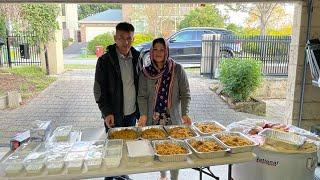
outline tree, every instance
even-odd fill
[[[121,9],[121,5],[119,4],[80,4],[78,7],[78,16],[79,20],[83,19],[87,17],[97,13],[102,12],[109,9]]]
[[[189,14],[185,15],[185,17],[180,23],[180,30],[181,28],[190,27],[224,27],[225,25],[225,23],[226,17],[220,14],[219,10],[217,9],[215,5],[208,5],[208,4],[203,7],[199,7],[195,9],[190,11]]]
[[[228,4],[229,9],[236,11],[246,12],[250,14],[246,21],[247,26],[252,27],[257,25],[260,29],[260,35],[265,35],[267,34],[267,30],[269,26],[276,26],[282,23],[278,23],[284,21],[280,21],[286,16],[283,6],[283,4],[277,3],[272,3],[262,2],[264,3],[244,4]]]
[[[25,4],[21,5],[21,11],[22,19],[23,17],[25,23],[22,23],[18,30],[16,31],[25,33],[26,32],[31,34],[35,34],[37,39],[36,40],[44,44],[51,40],[54,40],[54,31],[58,29],[59,29],[59,25],[57,21],[57,18],[60,11],[60,7],[58,5],[54,4]]]

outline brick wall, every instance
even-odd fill
[[[307,19],[308,15],[307,10],[307,4],[304,0],[304,2],[297,2],[295,6],[294,21],[293,27],[298,27],[293,29],[293,34],[292,39],[290,59],[289,66],[288,87],[287,92],[287,106],[289,110],[286,116],[287,120],[287,123],[291,123],[297,126],[299,115],[299,107],[301,87],[302,82],[303,68],[304,59],[305,51],[305,45],[307,33]],[[304,102],[304,106],[302,126],[304,128],[309,129],[311,125],[320,124],[320,88],[316,87],[311,84],[311,75],[309,65],[307,67],[307,71]],[[320,38],[320,0],[314,0],[314,6],[312,19],[311,26],[311,38]]]

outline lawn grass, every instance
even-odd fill
[[[10,69],[7,69],[8,72],[23,77],[27,80],[21,84],[20,85],[20,94],[21,92],[22,99],[26,99],[32,96],[37,93],[41,92],[53,82],[56,80],[56,77],[47,76],[41,69],[40,67],[30,66],[24,66],[20,67],[14,67]]]
[[[97,66],[95,65],[91,64],[93,65],[85,64],[66,64],[64,65],[65,69],[69,70],[67,69],[93,69]]]
[[[74,57],[71,59],[78,60],[97,60],[98,59],[96,55],[88,54],[87,57],[82,57],[84,56],[80,54],[80,55]]]

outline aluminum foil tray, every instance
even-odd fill
[[[168,139],[168,135],[169,137],[168,133],[167,133],[162,125],[156,125],[152,126],[147,126],[139,128],[140,134],[141,135],[141,139],[156,140],[164,139]],[[165,137],[163,138],[143,138],[142,135],[143,131],[147,130],[149,129],[157,129],[161,130],[165,133]]]
[[[279,146],[285,146],[286,148],[297,149],[302,146],[305,143],[306,139],[307,138],[293,133],[287,132],[278,131],[273,129],[265,129],[258,134],[264,137],[265,137],[265,143],[267,144]]]
[[[229,148],[218,139],[216,137],[210,136],[204,136],[202,137],[196,137],[188,139],[186,141],[189,146],[192,150],[199,158],[206,159],[210,159],[214,158],[226,156],[225,155],[229,150],[230,152],[230,148]],[[214,141],[214,142],[224,148],[223,149],[223,150],[207,152],[201,152],[195,149],[191,144],[192,141],[195,141],[193,140],[198,141]]]
[[[107,135],[108,139],[112,139],[109,137],[113,134],[112,133],[119,131],[126,130],[126,129],[130,130],[134,130],[137,134],[137,138],[131,139],[123,139],[126,140],[138,140],[140,136],[139,135],[139,129],[137,127],[131,126],[133,127],[124,127],[110,128],[108,131]]]
[[[169,136],[169,138],[176,139],[180,139],[180,140],[189,138],[191,137],[178,138],[172,137],[169,132],[170,132],[171,129],[178,127],[186,128],[190,129],[191,133],[192,133],[192,137],[196,137],[199,136],[194,130],[192,127],[193,126],[181,125],[172,125],[168,126],[164,126],[164,127],[167,132]]]
[[[239,132],[223,132],[221,133],[213,135],[220,140],[220,137],[224,135],[234,135],[239,136],[251,142],[252,143],[251,145],[239,146],[230,146],[225,143],[221,142],[224,144],[229,148],[230,148],[230,152],[233,153],[250,152],[252,152],[254,147],[258,145],[257,143],[250,139],[250,138]]]
[[[205,136],[206,136],[214,134],[220,133],[227,130],[226,129],[223,125],[222,125],[219,123],[215,121],[209,121],[207,122],[197,122],[193,123],[193,126],[195,130],[200,134],[198,135]],[[196,126],[201,124],[207,124],[216,126],[220,128],[222,130],[218,132],[203,132]]]
[[[158,161],[169,162],[186,161],[188,156],[192,154],[191,150],[190,149],[186,143],[182,140],[177,140],[172,139],[168,140],[156,140],[152,141],[152,143],[156,157],[160,160]],[[187,153],[185,154],[167,155],[161,155],[156,152],[156,145],[158,144],[162,144],[165,143],[172,143],[177,144],[183,147],[187,150]]]

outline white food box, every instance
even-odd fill
[[[46,158],[46,152],[32,152],[26,157],[24,161],[26,172],[29,174],[35,175],[36,174],[40,174],[42,171],[44,167],[44,165]]]
[[[111,140],[107,139],[105,143],[105,148],[110,149],[116,148],[117,149],[121,149],[122,151],[123,145],[123,140],[121,139],[113,139]]]
[[[53,133],[54,136],[57,141],[68,141],[69,139],[70,134],[72,129],[72,125],[68,125],[70,126],[63,126],[57,127]]]
[[[83,162],[87,152],[86,151],[78,152],[73,152],[71,151],[66,155],[65,160],[66,166],[68,170],[68,172],[78,172],[82,171]]]
[[[105,154],[103,159],[104,161],[104,165],[108,168],[114,167],[118,167],[120,164],[120,163],[122,156],[122,149],[117,148],[114,148],[110,149],[106,149]]]
[[[128,159],[129,161],[140,162],[148,162],[153,161],[154,157],[154,151],[149,141],[147,140],[139,140],[137,141],[127,141],[126,143],[128,151]]]
[[[88,170],[99,169],[101,167],[103,155],[103,149],[94,149],[96,150],[92,150],[88,151],[88,152],[85,158],[85,163],[88,169]]]
[[[66,153],[50,153],[49,155],[48,153],[46,164],[47,169],[49,174],[54,174],[58,173],[62,171],[64,167],[64,160]]]

